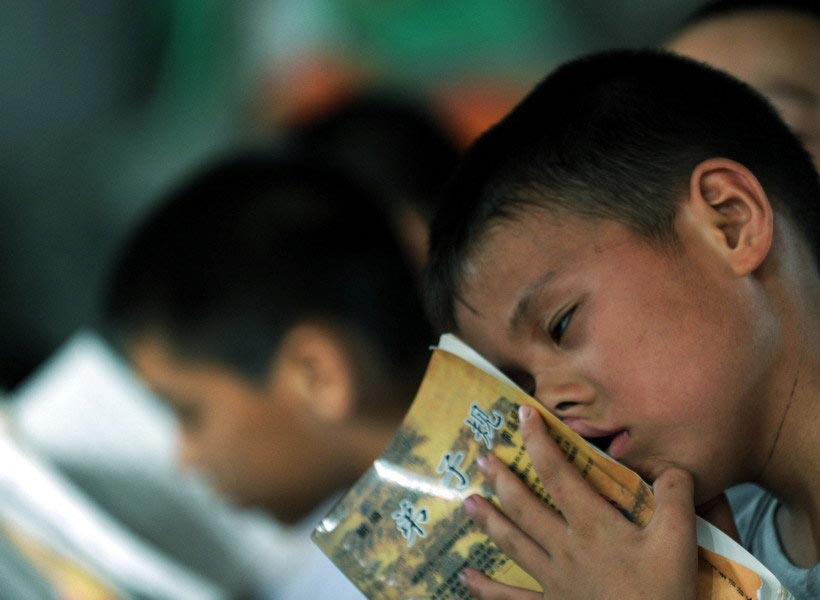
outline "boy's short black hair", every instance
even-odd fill
[[[432,226],[430,263],[427,275],[427,303],[433,322],[442,329],[455,329],[454,307],[462,282],[464,265],[493,223],[516,215],[521,209],[533,206],[589,218],[619,221],[650,241],[675,244],[674,223],[679,202],[685,193],[693,168],[710,157],[725,157],[743,164],[757,176],[779,213],[790,216],[810,242],[817,258],[820,194],[817,174],[806,151],[763,97],[742,82],[700,63],[665,52],[625,50],[595,55],[566,64],[544,80],[510,114],[476,141],[461,162]]]
[[[780,10],[797,12],[820,19],[820,4],[815,0],[714,0],[704,4],[696,9],[685,21],[684,27],[686,27],[718,17],[762,10]]]
[[[115,343],[123,347],[143,333],[157,332],[166,337],[173,350],[188,358],[209,359],[225,364],[254,380],[264,379],[284,334],[297,323],[310,320],[329,323],[361,335],[380,356],[374,358],[394,369],[413,368],[416,361],[425,361],[430,335],[413,273],[371,193],[339,174],[309,162],[257,154],[230,159],[207,167],[169,195],[133,234],[112,271],[105,306],[107,328]]]

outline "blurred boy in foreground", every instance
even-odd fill
[[[205,169],[168,198],[136,233],[125,249],[111,279],[107,307],[109,326],[116,340],[146,382],[176,409],[182,429],[180,463],[203,470],[215,487],[237,503],[260,506],[281,521],[303,529],[302,544],[293,551],[306,553],[286,589],[274,591],[273,598],[361,597],[307,538],[331,499],[357,479],[385,447],[411,401],[427,361],[430,336],[416,293],[414,275],[370,192],[314,164],[256,156],[235,159]]]
[[[503,513],[480,497],[470,496],[464,508],[507,554],[541,583],[544,598],[694,598],[696,559],[694,506],[710,501],[731,485],[754,480],[763,488],[746,502],[767,508],[767,519],[751,543],[780,555],[780,563],[767,565],[799,599],[816,598],[820,583],[820,279],[820,185],[809,155],[765,100],[747,86],[719,72],[678,56],[646,52],[618,52],[585,58],[563,66],[541,83],[512,113],[475,143],[462,163],[432,228],[429,303],[441,328],[452,329],[511,376],[568,425],[655,484],[656,510],[649,527],[640,530],[595,493],[563,456],[532,411],[522,413],[522,432],[537,472],[563,514],[555,514],[498,461],[490,458],[482,468],[500,496]],[[462,580],[477,598],[538,598],[541,594],[511,589],[468,569]]]

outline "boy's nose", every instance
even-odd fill
[[[538,381],[536,388],[536,399],[558,417],[581,416],[595,400],[595,395],[593,387],[581,381],[562,381],[555,380],[546,382]]]

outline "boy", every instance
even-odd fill
[[[499,493],[504,515],[482,498],[469,497],[465,510],[516,561],[541,583],[546,598],[694,598],[695,549],[694,506],[706,503],[733,484],[754,480],[767,490],[749,502],[770,502],[775,506],[759,533],[786,564],[769,566],[797,598],[816,598],[820,583],[820,379],[820,278],[817,268],[820,186],[808,154],[767,103],[743,83],[688,59],[649,52],[615,52],[577,61],[557,70],[468,151],[432,227],[428,295],[431,311],[442,328],[453,330],[508,373],[567,424],[654,483],[657,512],[646,530],[633,526],[588,487],[547,436],[541,420],[522,413],[522,430],[537,471],[564,514],[554,514],[497,461],[489,458],[483,469]],[[477,598],[535,598],[541,595],[504,587],[469,569],[462,580]]]
[[[397,92],[371,91],[354,96],[315,120],[296,126],[289,137],[292,146],[330,165],[334,165],[375,189],[394,225],[395,230],[414,266],[421,272],[426,264],[429,223],[440,196],[441,187],[456,164],[459,152],[453,137],[430,107],[419,99],[413,99]]]
[[[669,50],[700,60],[727,72],[755,87],[770,100],[786,123],[790,125],[812,155],[816,165],[820,165],[820,5],[815,1],[787,0],[719,0],[706,4],[696,12],[666,46]]]
[[[168,198],[132,237],[114,271],[107,301],[108,322],[113,336],[145,381],[175,408],[181,424],[180,464],[202,469],[217,489],[237,503],[261,507],[282,522],[294,526],[294,567],[287,589],[275,591],[274,598],[362,597],[309,541],[308,535],[333,497],[351,484],[383,450],[412,398],[428,357],[426,349],[430,339],[412,270],[369,194],[345,178],[311,164],[262,156],[237,158],[203,170]]]

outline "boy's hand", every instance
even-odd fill
[[[697,551],[692,477],[687,473],[674,468],[666,471],[655,481],[655,511],[647,528],[641,528],[626,519],[584,481],[576,468],[569,463],[547,431],[544,422],[533,408],[524,407],[521,416],[523,436],[537,473],[564,515],[559,515],[538,497],[494,456],[488,456],[481,468],[498,495],[505,515],[480,496],[472,496],[465,501],[465,510],[492,540],[515,562],[537,580],[543,589],[544,599],[645,599],[694,600],[696,595]],[[521,599],[534,600],[543,595],[494,582],[473,568],[462,573],[462,582],[478,600]]]

